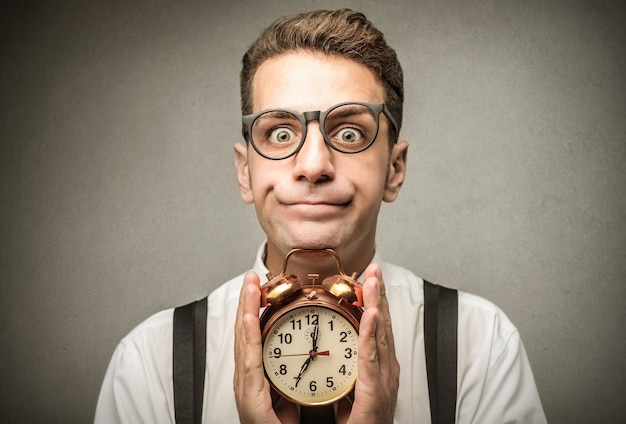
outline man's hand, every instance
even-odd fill
[[[354,396],[354,402],[351,408],[349,402],[345,399],[340,403],[337,423],[360,424],[368,423],[383,424],[393,423],[399,383],[400,366],[396,357],[390,314],[380,267],[376,264],[372,264],[365,270],[365,281],[363,285],[363,294],[365,310],[361,318],[359,336],[358,375]]]
[[[248,272],[245,277],[243,286],[241,290],[235,326],[235,373],[233,382],[238,412],[242,424],[258,424],[299,423],[298,413],[295,405],[283,400],[273,407],[269,383],[265,378],[262,360],[262,343],[259,316],[261,294],[259,277],[253,272]]]

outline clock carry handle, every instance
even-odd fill
[[[299,252],[312,251],[308,249],[293,249],[285,256],[281,273],[275,277],[268,273],[268,282],[261,287],[261,306],[279,305],[292,295],[300,290],[304,285],[298,276],[286,273],[288,261],[292,254]],[[356,273],[349,277],[343,270],[340,258],[334,250],[330,249],[318,250],[318,252],[326,252],[334,257],[336,261],[338,270],[338,274],[325,278],[322,282],[322,285],[326,291],[334,295],[342,301],[352,305],[363,307],[362,290],[361,284],[356,281]]]

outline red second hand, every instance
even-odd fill
[[[317,352],[313,352],[298,354],[288,354],[280,355],[280,357],[284,357],[301,356],[309,356],[313,357],[318,356],[329,356],[330,354],[329,350],[325,350],[327,351]]]

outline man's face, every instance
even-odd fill
[[[365,254],[372,254],[374,247],[377,217],[382,200],[393,201],[403,181],[407,142],[395,144],[390,152],[388,136],[389,120],[381,113],[378,137],[371,147],[357,154],[346,154],[335,151],[325,143],[317,121],[309,121],[305,142],[300,151],[292,157],[276,161],[263,158],[250,146],[236,145],[236,158],[241,194],[244,201],[255,205],[257,216],[268,238],[268,251],[283,255],[293,248],[333,248],[341,254],[353,255],[361,251]],[[384,103],[384,89],[371,71],[363,65],[347,59],[303,52],[294,52],[264,61],[255,74],[252,85],[253,99],[253,112],[275,108],[290,109],[299,112],[318,110],[323,111],[336,104],[349,101]]]

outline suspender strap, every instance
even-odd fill
[[[202,299],[174,309],[173,338],[173,376],[175,415],[176,424],[201,424],[202,414],[206,357],[207,297]]]
[[[424,281],[424,329],[426,362],[431,414],[431,423],[436,424],[454,424],[455,420],[457,384],[457,346],[458,296],[456,290],[440,286]]]

